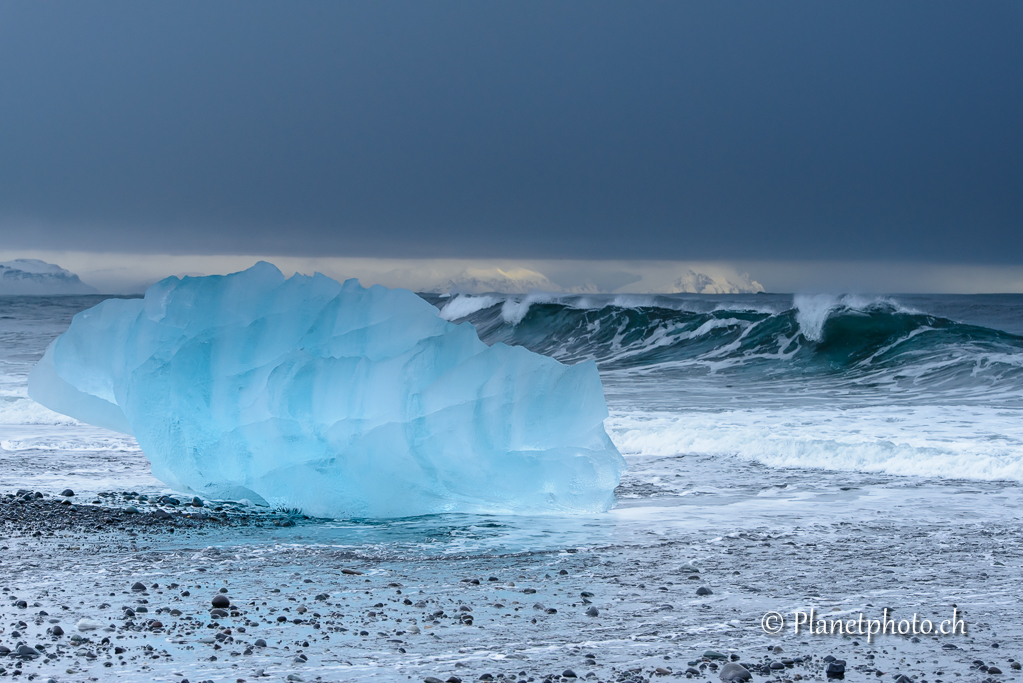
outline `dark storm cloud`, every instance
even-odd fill
[[[901,259],[1023,262],[1023,19],[1017,2],[769,2],[623,3],[568,2],[278,3],[229,2],[0,3],[0,242],[2,246],[191,253],[265,253],[319,255],[661,258]]]

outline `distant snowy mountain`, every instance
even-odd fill
[[[596,293],[601,291],[595,284],[587,283],[568,287],[560,286],[538,271],[522,268],[504,270],[497,268],[482,269],[466,268],[454,276],[417,289],[419,291],[458,294],[483,294],[487,293],[524,294],[536,292],[567,293]],[[717,266],[710,268],[705,272],[689,269],[680,276],[672,278],[677,272],[663,272],[648,279],[641,278],[614,291],[621,293],[669,293],[724,294],[748,294],[766,291],[761,284],[751,279],[748,274],[738,272],[731,268]]]
[[[479,294],[489,292],[497,292],[509,294],[518,294],[536,291],[561,291],[561,288],[552,282],[543,274],[523,268],[504,270],[496,268],[490,269],[470,269],[464,270],[454,277],[427,289],[434,292]]]
[[[730,294],[747,294],[765,291],[763,286],[759,283],[750,279],[748,274],[737,275],[733,278],[715,278],[691,269],[674,281],[666,293]]]
[[[51,295],[94,294],[99,293],[96,289],[82,282],[77,275],[56,265],[33,259],[18,259],[0,263],[0,295]]]

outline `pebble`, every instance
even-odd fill
[[[66,497],[74,497],[75,495],[74,491],[69,488],[62,491],[61,496]]]
[[[734,662],[729,662],[724,665],[719,673],[720,680],[726,683],[731,683],[737,681],[749,681],[752,677],[750,673],[746,668],[739,664]]]
[[[36,657],[40,654],[38,650],[27,645],[18,645],[13,655],[20,657]]]
[[[585,614],[590,617],[595,617],[599,616],[599,611],[596,607],[592,606],[586,610]]]
[[[826,670],[826,676],[830,678],[840,678],[844,677],[845,671],[845,666],[846,662],[843,660],[836,659],[828,664]]]
[[[705,586],[700,586],[696,591],[696,595],[700,596],[709,595],[713,594],[713,592],[710,588]]]
[[[218,594],[213,597],[211,601],[213,607],[218,608],[226,608],[230,606],[230,601],[228,597],[222,594]]]

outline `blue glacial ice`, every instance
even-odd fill
[[[75,316],[69,329],[52,343],[29,378],[29,395],[45,406],[85,422],[134,435],[150,461],[155,476],[174,488],[216,498],[249,499],[326,518],[397,517],[449,512],[497,513],[589,513],[610,509],[625,463],[603,428],[607,410],[596,366],[591,361],[570,367],[520,347],[484,344],[469,323],[455,324],[441,318],[435,308],[410,291],[336,281],[322,275],[285,277],[273,265],[260,263],[246,271],[225,276],[162,280],[147,291],[144,299],[106,301]]]

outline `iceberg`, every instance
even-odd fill
[[[561,287],[556,285],[541,273],[523,268],[504,270],[498,268],[488,269],[480,269],[468,268],[441,284],[426,288],[425,291],[447,293],[463,293],[479,294],[491,292],[510,293],[519,293],[523,294],[535,291],[560,291]]]
[[[726,294],[752,294],[765,292],[764,287],[758,282],[751,280],[748,273],[735,274],[731,277],[725,276],[715,277],[689,269],[686,273],[675,280],[667,289],[666,293]]]
[[[59,266],[35,259],[17,259],[0,263],[0,295],[86,295],[99,293],[96,289],[82,282],[78,276]]]
[[[29,396],[51,409],[89,423],[134,435],[151,464],[153,474],[173,488],[216,498],[249,499],[319,517],[384,518],[455,512],[498,514],[592,513],[610,509],[625,463],[603,428],[608,414],[597,369],[592,361],[570,366],[519,347],[484,344],[469,323],[455,324],[439,317],[437,309],[409,290],[361,286],[355,279],[341,283],[320,274],[285,278],[275,266],[262,262],[245,271],[224,276],[168,278],[150,287],[143,299],[110,299],[75,316],[68,330],[51,344],[29,378]]]

